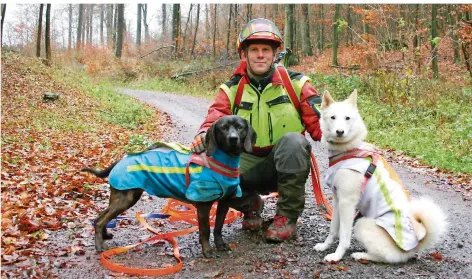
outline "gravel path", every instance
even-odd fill
[[[299,221],[297,237],[289,242],[278,244],[265,243],[262,232],[256,233],[243,232],[240,228],[241,219],[224,227],[225,240],[236,247],[233,251],[220,254],[219,258],[212,260],[203,259],[198,241],[197,233],[178,238],[184,268],[178,273],[164,278],[362,278],[472,278],[472,217],[471,202],[464,201],[460,194],[441,182],[426,185],[426,181],[436,181],[409,167],[393,163],[394,168],[402,178],[413,196],[422,195],[429,195],[442,206],[449,216],[450,228],[445,240],[436,247],[406,264],[396,265],[374,264],[375,263],[362,264],[349,259],[348,255],[355,251],[360,251],[361,247],[354,241],[344,260],[337,264],[324,264],[321,258],[335,250],[336,244],[328,252],[319,253],[313,250],[314,244],[324,240],[328,233],[329,224],[319,213],[314,199],[310,179],[306,185],[306,207]],[[158,92],[118,89],[124,93],[133,96],[169,114],[175,127],[170,129],[163,140],[180,142],[184,144],[190,143],[206,114],[210,101],[189,96]],[[61,270],[63,278],[134,278],[110,272],[102,266],[92,244],[93,235],[87,239],[86,255],[75,258],[75,264]],[[172,264],[171,249],[167,244],[147,247],[140,252],[119,256],[115,259],[126,265],[138,267],[158,267],[166,263]],[[131,221],[126,227],[112,230],[115,236],[114,240],[108,242],[111,247],[133,244],[150,236],[136,221]],[[136,211],[159,212],[165,201],[145,195],[126,215],[133,216]],[[327,151],[320,143],[312,143],[313,151],[316,155],[322,178],[327,167]],[[71,244],[70,231],[58,231],[51,239],[58,246]],[[275,211],[275,200],[269,200],[263,215],[267,227]],[[162,231],[175,229],[181,225],[169,224],[163,221]],[[442,261],[431,255],[437,252],[442,256]]]

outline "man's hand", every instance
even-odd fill
[[[190,151],[193,153],[199,153],[197,154],[204,152],[206,149],[205,143],[205,139],[206,133],[201,133],[195,137],[193,141],[190,145]]]

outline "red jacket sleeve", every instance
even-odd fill
[[[303,86],[301,92],[300,98],[301,108],[301,117],[306,129],[306,130],[314,141],[320,141],[322,133],[320,127],[319,118],[314,108],[312,103],[314,98],[319,98],[317,92],[313,86],[307,81]]]
[[[214,122],[223,116],[228,115],[232,115],[231,107],[231,103],[226,93],[221,89],[220,89],[215,98],[213,102],[210,106],[208,110],[207,115],[203,123],[198,131],[197,135],[201,133],[206,132],[211,126]]]

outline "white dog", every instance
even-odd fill
[[[328,145],[330,160],[330,166],[326,177],[327,183],[333,190],[333,215],[329,234],[325,242],[316,244],[314,248],[318,251],[325,251],[339,235],[339,244],[335,252],[326,256],[324,260],[329,262],[341,260],[350,245],[352,229],[357,209],[363,218],[358,219],[355,223],[354,230],[355,237],[365,248],[368,252],[358,252],[351,255],[356,260],[368,260],[377,262],[394,263],[406,262],[418,252],[435,244],[445,232],[447,226],[446,217],[442,210],[434,203],[428,199],[422,198],[410,201],[408,193],[396,175],[383,158],[378,155],[373,148],[363,142],[367,134],[367,130],[357,108],[357,91],[352,92],[349,98],[342,102],[335,102],[327,91],[323,94],[321,126],[323,139]]]

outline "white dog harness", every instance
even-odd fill
[[[345,152],[335,153],[330,151],[329,158],[330,162],[326,178],[327,184],[334,189],[333,180],[336,172],[340,169],[351,169],[363,174],[365,178],[361,188],[361,196],[358,206],[360,213],[365,217],[375,219],[377,224],[386,230],[396,243],[398,247],[405,251],[409,251],[415,248],[418,244],[418,239],[413,228],[411,218],[406,206],[409,198],[409,194],[400,180],[397,175],[384,159],[378,153],[364,150],[360,148],[356,148]]]

